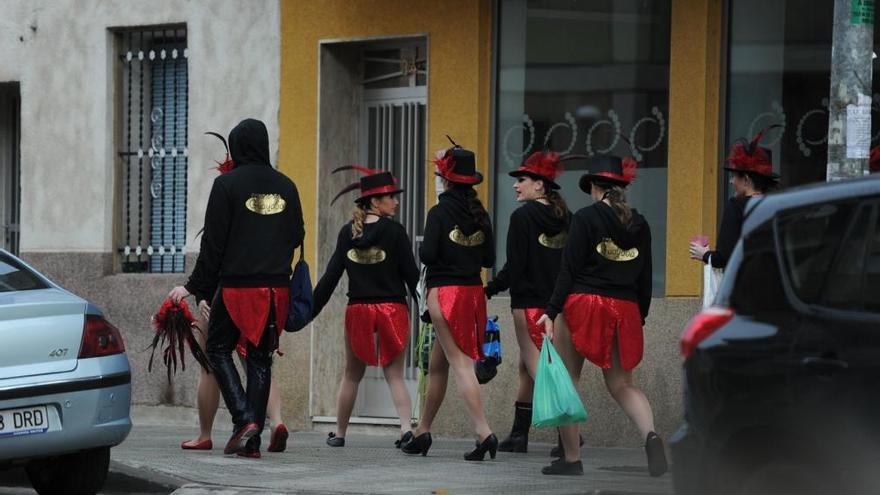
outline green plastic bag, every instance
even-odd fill
[[[588,416],[564,364],[547,336],[545,334],[537,368],[533,398],[532,425],[536,427],[553,427],[586,421]]]

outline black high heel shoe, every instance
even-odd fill
[[[432,444],[431,432],[426,432],[413,438],[408,442],[401,445],[401,451],[407,454],[413,455],[420,454],[425,457]]]
[[[464,454],[464,459],[468,461],[483,461],[487,450],[491,459],[495,459],[499,443],[497,437],[492,433],[482,441],[484,442],[477,445],[476,449],[468,453]]]
[[[402,435],[399,439],[394,442],[395,447],[399,449],[400,448],[404,445],[411,441],[413,438],[413,433],[410,431],[408,431]]]

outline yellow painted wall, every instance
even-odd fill
[[[303,205],[307,233],[314,233],[316,219],[318,103],[319,43],[323,40],[357,40],[395,36],[427,36],[428,49],[428,155],[425,159],[430,171],[426,187],[428,204],[433,204],[434,196],[433,166],[427,161],[435,150],[450,146],[445,135],[450,134],[460,145],[476,151],[479,169],[488,177],[491,59],[492,3],[488,0],[285,0],[281,8],[281,98],[279,121],[279,167],[298,184]],[[307,259],[313,264],[315,259],[315,236],[311,236],[312,242],[307,247]],[[487,185],[485,181],[478,189],[482,198],[487,205]]]
[[[723,9],[722,0],[672,0],[669,108],[668,204],[667,211],[667,279],[666,297],[687,296],[699,296],[701,289],[701,264],[689,258],[688,251],[689,238],[697,233],[709,235],[713,246],[716,231],[718,176],[721,170],[719,161],[721,64],[721,45]]]

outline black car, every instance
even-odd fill
[[[676,495],[747,494],[880,493],[880,226],[880,176],[805,187],[750,200],[741,238],[726,268],[715,305],[694,317],[680,337],[684,359],[684,422],[671,441]]]

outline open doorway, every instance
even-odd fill
[[[20,230],[20,92],[19,83],[0,83],[0,247],[15,254],[19,254]]]
[[[323,43],[321,47],[318,188],[318,261],[320,274],[332,254],[340,227],[350,220],[350,208],[337,206],[351,198],[341,199],[335,208],[329,208],[329,198],[358,177],[344,174],[330,174],[333,168],[354,163],[393,172],[404,191],[396,219],[406,228],[416,253],[421,237],[425,212],[427,96],[427,39],[419,37],[349,42]],[[323,312],[336,315],[322,320],[322,328],[313,333],[313,378],[311,409],[314,421],[334,421],[335,400],[338,381],[323,377],[337,377],[343,365],[342,333],[345,297],[337,295]],[[352,418],[353,423],[391,423],[397,416],[381,369],[368,368],[360,387]],[[415,417],[418,407],[415,394],[419,376],[413,353],[418,333],[417,308],[411,308],[410,342],[406,349],[405,378],[413,400]],[[344,295],[346,281],[344,276],[336,293]]]

